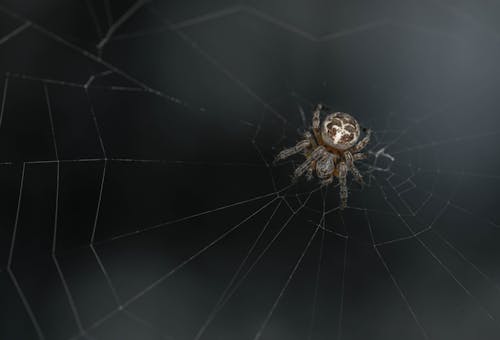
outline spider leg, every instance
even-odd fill
[[[345,157],[347,164],[348,170],[352,172],[357,182],[358,182],[362,185],[364,185],[364,181],[362,176],[361,174],[354,164],[354,158],[352,154],[348,151],[346,152],[345,153]]]
[[[357,153],[353,154],[353,160],[355,161],[362,160],[368,158],[368,155],[365,153]]]
[[[315,138],[311,132],[307,131],[303,134],[304,139],[306,139],[310,141],[312,149],[317,147],[317,144]]]
[[[346,179],[347,173],[347,166],[346,164],[343,160],[339,165],[339,173],[338,178],[339,176],[340,192],[340,200],[341,202],[340,209],[344,209],[347,205],[348,192],[347,187]]]
[[[326,151],[325,151],[324,147],[320,146],[316,148],[306,160],[295,169],[293,178],[295,180],[302,175],[307,172],[312,171],[308,169],[313,167],[315,161],[316,161],[323,156]]]
[[[309,167],[306,172],[306,180],[309,181],[313,179],[313,173],[315,166],[314,161]]]
[[[366,136],[352,148],[352,152],[355,153],[359,152],[360,151],[364,148],[366,147],[370,140],[372,131],[369,129],[364,129],[366,132]]]
[[[312,126],[313,124],[313,132],[315,137],[318,144],[322,144],[322,140],[320,130],[320,113],[323,108],[322,104],[318,104],[315,109],[313,113]]]
[[[282,150],[276,157],[274,161],[274,163],[287,158],[293,155],[301,152],[311,146],[311,142],[308,140],[303,140],[299,142],[293,147]]]

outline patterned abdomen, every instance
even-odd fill
[[[359,138],[361,133],[359,125],[357,121],[347,113],[337,112],[336,113],[330,114],[324,119],[321,132],[323,140],[325,143],[334,148],[340,150],[345,150],[355,145]]]

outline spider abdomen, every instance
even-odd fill
[[[345,150],[356,144],[361,134],[361,130],[359,124],[353,117],[346,113],[340,112],[336,112],[327,116],[323,122],[321,132],[322,140],[328,145],[339,150]]]

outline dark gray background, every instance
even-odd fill
[[[499,117],[500,4],[490,1],[142,1],[33,1],[1,0],[0,5],[0,189],[0,339],[197,339],[287,339],[499,339],[500,304]],[[369,184],[363,189],[350,181],[349,209],[338,210],[338,186],[320,189],[317,182],[291,184],[290,176],[300,157],[273,167],[274,154],[298,141],[300,133],[310,126],[311,110],[318,101],[351,114],[374,131],[367,160],[358,164]]]

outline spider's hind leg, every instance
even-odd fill
[[[315,109],[313,113],[313,117],[312,122],[313,132],[317,143],[322,144],[322,139],[320,129],[320,114],[323,108],[322,104],[318,104]]]
[[[353,153],[356,153],[360,151],[366,147],[370,140],[372,132],[371,129],[362,128],[364,132],[365,130],[366,136],[353,147],[352,150]]]
[[[360,153],[362,152],[353,154],[353,159],[354,161],[363,160],[368,158],[368,155],[365,153]]]

